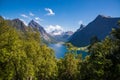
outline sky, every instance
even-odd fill
[[[120,0],[0,0],[0,15],[2,16],[6,19],[11,19],[18,18],[22,20],[25,24],[28,24],[32,19],[39,23],[42,26],[49,32],[52,30],[59,29],[59,30],[68,31],[68,30],[72,31],[76,31],[80,26],[80,24],[82,24],[86,25],[96,18],[99,14],[107,16],[116,17],[120,17]]]

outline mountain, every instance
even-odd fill
[[[1,15],[0,17],[0,21],[4,20],[4,19]]]
[[[80,31],[86,26],[82,24],[81,24],[79,29],[76,31]]]
[[[74,33],[71,31],[64,32],[61,30],[57,30],[57,29],[48,34],[44,28],[36,22],[33,20],[30,21],[28,25],[28,26],[24,24],[24,22],[17,18],[17,19],[10,20],[6,20],[1,16],[0,17],[0,21],[5,20],[6,22],[8,25],[13,27],[17,29],[18,30],[23,31],[21,32],[29,31],[29,27],[33,32],[37,30],[36,29],[40,32],[40,35],[43,43],[51,43],[64,42],[68,41],[68,38]]]
[[[15,19],[11,20],[9,24],[11,24],[11,26],[15,27],[17,29],[22,31],[26,31],[27,30],[27,26],[19,19]]]
[[[68,31],[64,32],[60,31],[61,32],[52,31],[50,34],[54,37],[57,42],[67,42],[70,37],[73,33],[72,31]],[[57,33],[57,34],[56,35],[56,33]]]
[[[31,28],[31,30],[35,31],[37,28],[40,33],[41,38],[43,43],[52,43],[56,42],[55,39],[46,32],[43,27],[33,20],[32,19],[28,25],[27,27],[24,23],[24,22],[17,18],[17,19],[10,20],[6,20],[1,16],[0,17],[0,21],[1,21],[5,20],[6,22],[8,25],[13,27],[17,29],[18,30],[23,31],[21,32],[29,31],[29,28]]]
[[[5,21],[7,24],[8,25],[17,29],[18,30],[24,31],[23,32],[27,30],[27,27],[20,19],[16,18],[18,19],[8,20],[4,19],[1,15],[0,17],[0,21]]]
[[[33,20],[31,20],[28,25],[34,32],[34,29],[38,29],[41,35],[41,37],[45,43],[54,42],[56,42],[54,38],[46,32],[44,28],[36,22]]]
[[[49,33],[52,35],[62,35],[63,31],[61,30],[56,29],[52,31]]]
[[[114,28],[118,27],[117,24],[120,19],[120,18],[115,18],[108,16],[107,17],[102,15],[98,15],[95,20],[94,20],[91,22],[81,30],[82,29],[78,29],[70,38],[68,42],[72,43],[74,46],[79,46],[77,47],[86,46],[90,44],[90,40],[93,36],[97,36],[98,38],[98,39],[102,40],[108,35],[109,35],[113,27]]]

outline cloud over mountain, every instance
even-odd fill
[[[21,14],[22,17],[27,18],[28,18],[28,16],[24,14]]]
[[[79,21],[78,22],[79,25],[83,24],[83,21],[81,20]]]
[[[33,16],[35,15],[31,12],[29,12],[30,17],[31,16]]]
[[[44,20],[39,17],[34,17],[34,20],[38,23],[40,24],[41,20],[42,21]]]
[[[54,35],[59,35],[63,32],[63,28],[59,25],[50,25],[45,28],[45,29],[48,33],[52,33]]]

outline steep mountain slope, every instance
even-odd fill
[[[17,29],[18,30],[23,31],[23,32],[27,30],[28,29],[26,25],[19,19],[7,20],[3,18],[1,18],[1,20],[5,20],[7,24],[8,25]]]
[[[26,31],[27,30],[27,26],[19,19],[13,19],[13,20],[9,22],[11,22],[11,26],[12,26],[19,30]]]
[[[32,19],[28,25],[30,28],[31,26],[31,28],[34,32],[34,29],[38,29],[44,42],[48,43],[51,42],[56,42],[54,38],[45,31],[43,27],[33,20]]]
[[[82,24],[81,24],[79,29],[76,31],[80,31],[86,26]]]
[[[0,21],[4,20],[4,19],[1,15],[0,17]]]
[[[94,20],[81,30],[79,29],[70,37],[69,42],[76,46],[80,46],[78,47],[83,46],[85,46],[91,43],[90,42],[91,37],[96,36],[98,37],[98,39],[102,40],[108,35],[109,35],[112,29],[113,28],[117,27],[117,23],[120,19],[120,18],[106,17],[102,15],[98,15],[95,20]]]
[[[24,32],[29,30],[30,27],[31,29],[31,30],[35,31],[37,28],[40,33],[41,38],[42,36],[41,40],[42,38],[43,43],[51,43],[56,42],[54,38],[47,33],[44,29],[44,28],[34,21],[32,20],[28,25],[30,26],[27,26],[23,23],[24,22],[19,19],[7,20],[6,21],[1,15],[0,17],[0,21],[5,20],[6,22],[8,25],[13,27],[16,28],[16,29],[21,31]]]

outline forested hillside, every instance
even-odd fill
[[[38,31],[34,32],[33,32],[29,29],[30,30],[23,33],[24,32],[19,31],[12,27],[6,24],[6,21],[2,20],[4,21],[0,21],[0,80],[26,80],[39,79],[43,80],[50,79],[54,79],[56,76],[57,68],[56,59],[55,59],[53,50],[52,50],[45,45],[41,45],[39,33]]]
[[[76,50],[72,50],[72,51],[68,48],[69,49],[64,58],[58,59],[55,58],[54,51],[45,45],[41,44],[40,38],[40,34],[37,30],[33,32],[31,29],[26,30],[28,31],[22,32],[17,30],[13,27],[8,25],[6,20],[0,20],[0,80],[120,80],[120,28],[113,29],[111,33],[111,36],[105,38],[105,40],[101,41],[102,42],[93,40],[92,44],[90,45],[88,49],[89,51],[89,55],[84,59],[82,59],[82,55],[80,54],[76,54]]]

